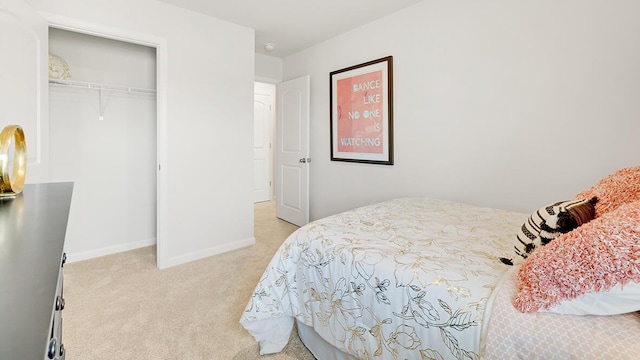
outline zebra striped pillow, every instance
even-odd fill
[[[538,247],[545,245],[561,234],[566,233],[591,220],[595,217],[595,209],[594,205],[598,200],[596,196],[590,199],[577,199],[557,202],[541,208],[534,212],[520,228],[516,236],[516,240],[514,245],[515,255],[514,259],[504,258],[499,259],[504,263],[510,265],[516,264],[521,262]]]

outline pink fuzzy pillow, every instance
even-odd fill
[[[540,309],[548,309],[562,301],[573,299],[587,293],[607,291],[617,284],[624,285],[630,281],[640,282],[640,200],[623,205],[585,224],[570,232],[560,236],[545,246],[532,253],[518,271],[518,291],[512,301],[515,308],[522,312],[534,312]],[[640,297],[637,303],[640,311]]]
[[[633,201],[640,200],[640,166],[623,168],[613,173],[602,179],[589,189],[575,196],[582,199],[591,198],[596,195],[600,201],[596,205],[596,218],[604,214],[615,209],[622,204]]]

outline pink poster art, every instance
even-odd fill
[[[383,124],[384,105],[383,98],[383,71],[379,70],[343,79],[337,81],[337,148],[339,152],[356,153],[383,154]]]

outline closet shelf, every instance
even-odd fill
[[[156,90],[154,89],[139,88],[104,84],[87,82],[71,80],[49,79],[49,84],[53,85],[69,87],[81,88],[88,89],[103,90],[123,92],[141,94],[156,95]]]

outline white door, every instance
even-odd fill
[[[27,164],[26,183],[49,182],[48,145],[48,64],[48,24],[39,14],[22,0],[0,0],[0,70],[0,130],[10,124],[20,125],[25,133],[28,160]]]
[[[277,186],[276,194],[277,204],[276,209],[277,217],[296,225],[301,226],[309,222],[309,168],[311,160],[309,156],[309,130],[310,76],[306,76],[281,83],[277,85],[277,127],[276,180]]]
[[[275,103],[275,85],[256,82],[254,85],[254,202],[258,202],[267,201],[272,199],[272,137],[272,130],[274,123]]]

